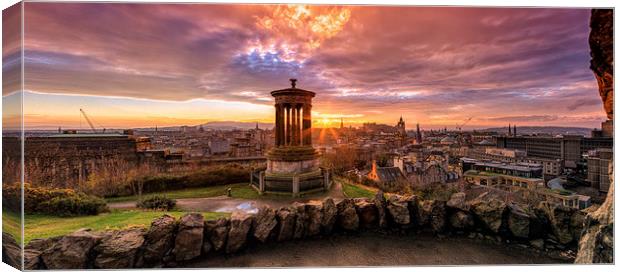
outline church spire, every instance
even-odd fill
[[[422,142],[422,136],[421,134],[419,122],[416,125],[416,140],[417,144],[421,144]]]

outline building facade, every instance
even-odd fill
[[[528,156],[546,159],[560,160],[564,161],[564,166],[568,168],[576,168],[577,163],[581,160],[582,156],[585,152],[599,148],[613,148],[613,138],[585,138],[581,136],[571,135],[563,135],[565,136],[553,137],[519,136],[520,137],[497,137],[496,142],[496,147],[503,148],[524,150]]]
[[[502,162],[516,164],[520,163],[537,164],[542,166],[542,172],[544,180],[549,180],[562,174],[564,167],[564,161],[559,159],[542,158],[538,157],[528,156],[524,150],[489,147],[485,147],[483,148],[473,148],[468,150],[467,157],[478,160],[482,160]]]
[[[587,179],[590,183],[592,187],[597,189],[602,192],[608,192],[610,184],[609,169],[609,165],[613,158],[613,149],[605,149],[597,149],[589,152],[587,156],[587,162],[588,174]]]

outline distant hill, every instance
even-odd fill
[[[201,126],[206,129],[221,130],[230,130],[239,129],[243,130],[254,129],[257,123],[255,122],[248,122],[226,121],[213,121],[201,125],[189,126],[186,127],[199,127]],[[184,126],[170,126],[168,127],[158,127],[158,130],[163,131],[175,131],[179,130]],[[272,129],[274,125],[273,123],[260,123],[259,121],[258,125],[260,129]],[[153,131],[155,130],[154,126],[149,128],[135,128],[136,130],[141,131]]]
[[[539,134],[562,135],[577,135],[590,136],[593,129],[592,128],[574,127],[565,127],[543,126],[525,126],[521,127],[517,126],[517,134]],[[502,134],[507,132],[507,127],[501,127],[497,128],[476,129],[476,131],[487,132],[496,132]]]
[[[205,128],[209,128],[219,130],[223,130],[244,129],[252,129],[256,127],[257,122],[248,122],[226,121],[212,121],[214,122],[209,122],[202,125]],[[275,126],[273,123],[260,123],[259,121],[258,126],[261,129],[271,129]]]

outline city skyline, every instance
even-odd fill
[[[595,80],[588,68],[589,52],[587,41],[589,9],[582,9],[381,7],[365,6],[241,5],[92,4],[26,3],[25,8],[25,73],[24,114],[26,129],[75,127],[84,122],[78,109],[83,107],[100,126],[117,128],[192,125],[215,121],[273,122],[273,107],[269,91],[288,87],[288,77],[299,78],[298,87],[318,93],[313,109],[315,126],[337,127],[343,118],[348,125],[358,126],[365,122],[393,124],[403,115],[409,125],[419,122],[429,129],[452,128],[473,116],[467,128],[501,127],[511,123],[523,126],[571,126],[595,128],[606,118],[602,111]],[[5,59],[16,59],[17,55],[7,55]]]

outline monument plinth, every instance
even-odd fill
[[[327,170],[319,168],[319,155],[312,146],[311,119],[312,98],[316,96],[314,92],[296,88],[296,79],[291,79],[291,88],[273,91],[270,93],[275,99],[275,146],[267,153],[267,170],[253,173],[251,183],[259,192],[276,193],[283,193],[297,195],[309,192],[328,189],[331,184]]]

